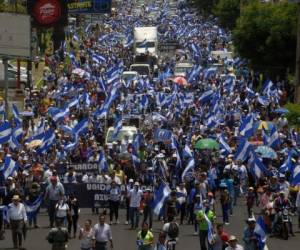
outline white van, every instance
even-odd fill
[[[126,137],[124,136],[128,136],[129,140],[129,143],[133,143],[132,142],[134,138],[134,135],[138,133],[138,131],[136,127],[132,126],[122,126],[122,128],[119,133],[118,132],[117,138],[113,138],[114,128],[115,127],[109,127],[109,128],[106,135],[105,143],[109,148],[113,148],[112,147],[113,142],[120,141],[121,141]]]
[[[181,76],[185,77],[186,76],[186,72],[191,70],[193,67],[194,66],[190,63],[176,63],[174,73],[175,76]]]
[[[130,67],[130,71],[134,71],[139,72],[137,73],[141,76],[144,76],[151,77],[152,73],[151,75],[151,69],[149,64],[132,64]]]
[[[157,27],[153,26],[155,27],[135,27],[134,30],[134,50],[136,55],[140,54],[144,54],[148,51],[151,55],[155,56],[157,55],[158,43],[158,36]]]

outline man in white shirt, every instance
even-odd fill
[[[233,235],[231,235],[228,242],[229,244],[229,246],[224,250],[244,250],[243,246],[242,246],[238,244],[237,243],[237,238]]]
[[[105,250],[109,249],[107,247],[108,240],[110,243],[110,248],[113,249],[113,245],[111,228],[110,225],[106,224],[105,221],[105,217],[104,215],[100,215],[99,218],[99,223],[95,225],[93,231],[94,229],[93,248],[96,250]]]
[[[139,210],[140,204],[142,197],[143,193],[139,188],[139,182],[135,182],[134,185],[133,189],[130,190],[128,194],[129,199],[130,197],[130,202],[129,206],[131,225],[131,229],[135,229],[138,228],[139,222]]]
[[[14,195],[12,199],[12,203],[9,204],[8,213],[8,217],[10,224],[10,225],[12,232],[12,236],[14,247],[15,248],[23,249],[22,248],[22,235],[23,229],[26,225],[27,221],[27,216],[25,207],[21,202],[20,204],[20,199],[18,195]]]

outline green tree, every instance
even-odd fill
[[[293,69],[295,64],[296,37],[297,15],[297,9],[295,5],[286,3],[270,4],[255,2],[253,2],[242,8],[241,15],[237,20],[236,27],[233,32],[233,39],[237,52],[244,58],[249,59],[251,66],[255,69],[261,70],[274,76],[278,74],[284,75],[287,68]]]
[[[218,0],[195,0],[194,3],[195,5],[199,10],[202,15],[207,16],[211,14],[212,14],[213,7],[220,1]]]

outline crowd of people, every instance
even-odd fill
[[[147,1],[139,14],[135,12],[135,1],[125,1],[116,13],[101,17],[101,22],[85,26],[81,24],[68,27],[66,43],[53,55],[46,55],[43,86],[25,100],[25,111],[21,114],[13,105],[11,118],[1,110],[3,118],[0,124],[0,159],[2,163],[0,182],[0,237],[4,238],[3,229],[10,227],[15,248],[22,248],[27,226],[39,229],[38,218],[40,207],[47,207],[51,230],[47,238],[53,249],[66,249],[67,241],[79,236],[81,250],[113,248],[111,225],[120,223],[119,212],[120,206],[126,210],[126,222],[133,230],[141,228],[137,235],[137,249],[142,250],[174,250],[179,237],[181,225],[190,224],[195,234],[199,236],[201,250],[244,249],[249,250],[266,249],[266,235],[286,238],[294,234],[292,221],[295,215],[300,229],[300,190],[299,137],[297,131],[290,126],[285,116],[288,111],[283,108],[291,89],[285,80],[261,79],[258,74],[249,70],[246,61],[239,58],[212,58],[210,52],[215,51],[230,51],[231,38],[212,17],[204,19],[186,5],[184,1],[178,1],[176,14],[170,15],[168,0],[158,4],[154,1]],[[156,76],[139,76],[128,81],[122,80],[122,74],[135,61],[133,27],[158,26],[160,41],[176,40],[180,46],[175,51],[163,57],[158,55]],[[67,192],[65,184],[103,183],[108,185],[108,209],[91,204],[92,213],[100,214],[99,223],[93,226],[91,220],[86,221],[83,228],[78,228],[81,201],[78,193]],[[236,208],[239,199],[244,202],[247,216],[244,235],[241,240],[225,231]],[[174,70],[176,63],[190,61],[194,65],[185,75],[186,85],[175,81]],[[121,136],[122,125],[130,123],[132,117],[138,117],[137,134]],[[97,163],[98,171],[78,173],[71,164]],[[111,146],[104,144],[109,120],[113,122],[115,140]],[[152,232],[155,216],[165,222],[156,241]],[[222,221],[217,221],[216,215],[221,207]],[[157,13],[157,18],[148,17],[151,12]],[[107,210],[109,210],[109,222],[105,223]],[[121,190],[120,185],[126,186],[125,190]]]

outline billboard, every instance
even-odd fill
[[[0,56],[4,57],[15,58],[31,58],[31,30],[30,17],[29,15],[25,15],[9,13],[0,13]]]
[[[56,25],[60,25],[63,26],[67,25],[68,16],[67,9],[67,4],[65,0],[28,0],[27,6],[28,10],[28,12],[33,18],[33,24],[34,26],[43,27],[52,27]]]
[[[80,13],[91,13],[89,14],[96,13],[110,13],[111,11],[112,0],[68,0],[68,9],[69,13],[79,14]]]

